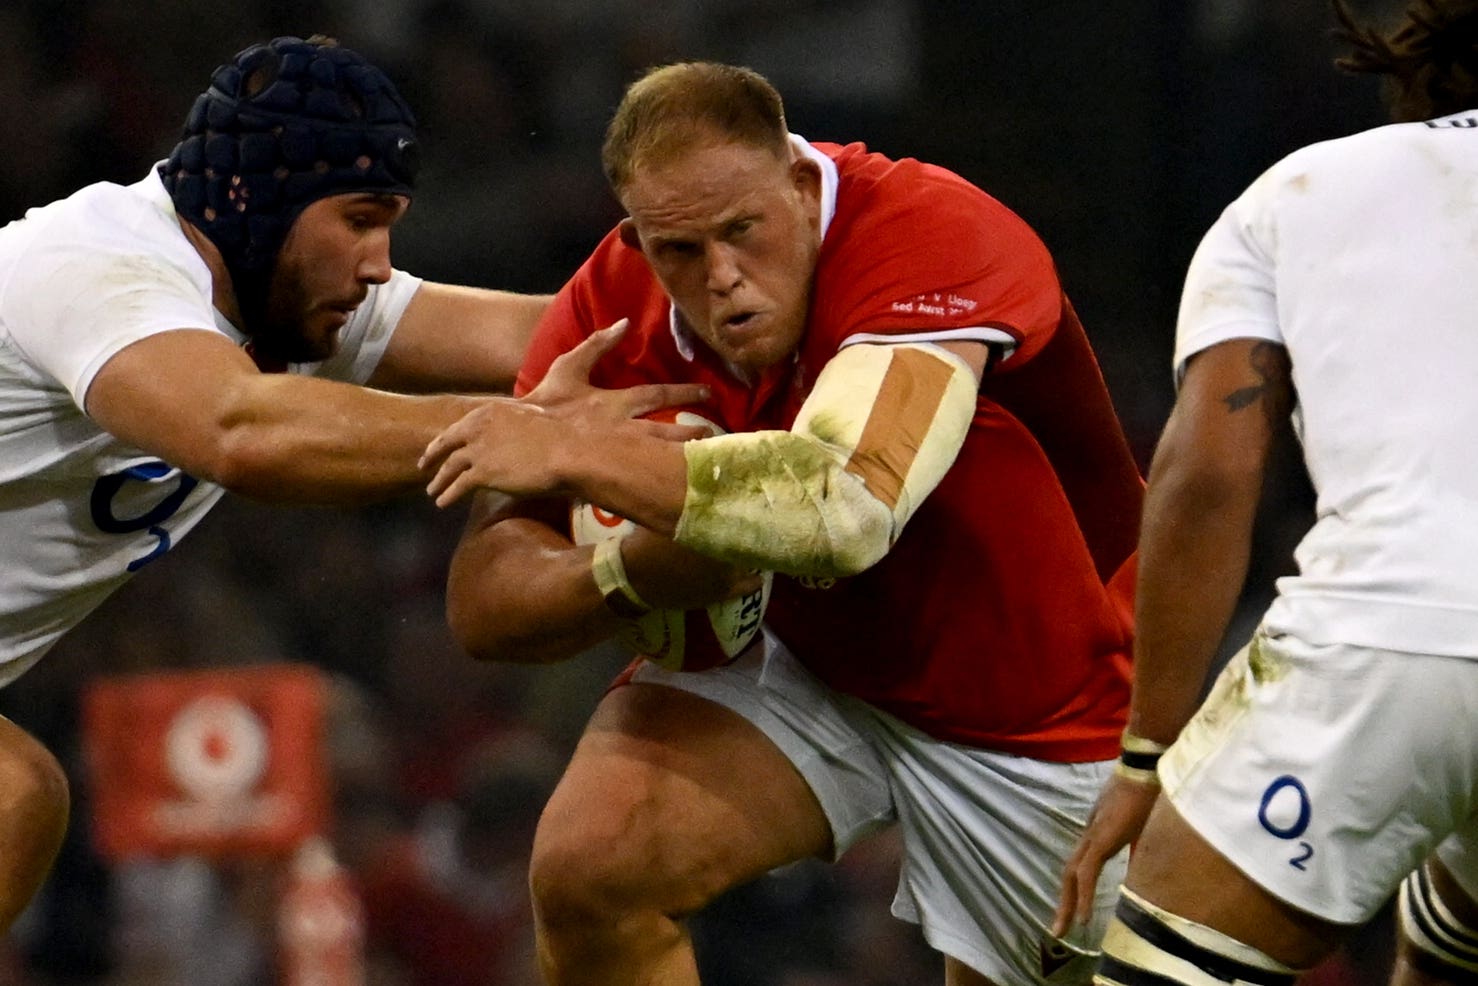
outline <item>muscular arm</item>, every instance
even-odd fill
[[[421,285],[404,312],[385,353],[369,382],[372,387],[401,392],[460,391],[509,392],[537,322],[553,297],[426,282]]]
[[[452,559],[447,588],[447,620],[460,646],[477,659],[543,664],[569,658],[616,634],[620,621],[606,606],[591,573],[592,545],[573,545],[565,533],[568,505],[562,498],[517,501],[498,493],[481,492],[474,501],[469,521]],[[622,549],[627,575],[643,598],[659,608],[690,609],[733,596],[736,583],[748,577],[743,573],[675,545],[670,539],[639,528],[625,539]]]
[[[1287,419],[1294,399],[1286,351],[1280,346],[1257,339],[1235,339],[1215,345],[1192,357],[1151,467],[1140,534],[1136,610],[1135,673],[1128,729],[1134,735],[1168,746],[1194,713],[1207,675],[1246,579],[1255,516],[1271,446]],[[1062,936],[1074,922],[1087,923],[1094,910],[1094,893],[1105,861],[1139,836],[1159,792],[1159,785],[1117,774],[1109,779],[1063,872],[1059,902],[1051,933]]]
[[[1132,733],[1166,744],[1172,742],[1196,708],[1205,679],[1233,613],[1247,573],[1255,516],[1269,454],[1279,430],[1285,426],[1294,398],[1286,349],[1263,340],[1239,339],[1218,344],[1190,359],[1177,401],[1151,464],[1141,535],[1136,607],[1135,683],[1129,725]]]
[[[260,373],[243,352],[223,337],[204,330],[180,330],[147,337],[120,349],[98,372],[86,396],[86,410],[100,426],[124,441],[228,489],[271,502],[348,503],[390,496],[425,483],[417,460],[430,439],[474,409],[496,405],[510,412],[487,440],[515,444],[528,423],[568,415],[600,425],[669,405],[701,401],[704,388],[669,383],[602,392],[587,385],[589,368],[621,338],[619,325],[598,332],[555,362],[539,391],[525,399],[447,395],[410,396],[297,375]]]
[[[410,490],[424,480],[415,463],[424,442],[486,399],[456,396],[406,396],[298,375],[261,373],[240,349],[223,337],[206,331],[182,330],[147,337],[124,348],[100,369],[86,395],[86,411],[101,427],[123,440],[197,476],[243,494],[271,502],[323,503],[358,502]]]
[[[951,357],[913,346],[856,346],[842,352],[828,365],[790,432],[761,432],[723,436],[682,445],[661,441],[635,427],[573,428],[554,422],[537,423],[522,433],[529,445],[521,449],[483,437],[497,433],[498,407],[472,416],[438,439],[428,451],[428,462],[440,468],[430,490],[443,506],[479,485],[518,495],[557,492],[582,497],[705,554],[739,566],[805,574],[831,575],[861,570],[884,554],[909,514],[940,479],[958,451],[974,411],[974,399],[988,351],[982,343],[943,345]]]

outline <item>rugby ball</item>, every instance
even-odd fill
[[[720,666],[734,660],[758,638],[772,587],[773,574],[764,571],[761,586],[748,594],[693,610],[654,610],[642,616],[624,620],[616,639],[640,656],[672,671],[698,671]],[[637,528],[634,523],[583,501],[574,501],[570,513],[571,538],[577,544],[591,544],[605,539],[625,537]],[[712,435],[723,434],[723,428],[691,411],[679,411],[674,414],[660,415],[663,419],[708,430]]]

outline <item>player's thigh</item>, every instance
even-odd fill
[[[1140,896],[1173,914],[1215,929],[1296,969],[1314,966],[1345,934],[1349,927],[1324,921],[1282,902],[1246,876],[1191,827],[1168,800],[1162,797],[1157,803],[1130,859],[1125,885]]]
[[[1165,795],[1139,845],[1129,885],[1155,904],[1219,929],[1293,966],[1304,964],[1343,929],[1368,920],[1431,848],[1473,814],[1478,755],[1471,740],[1470,710],[1478,704],[1478,679],[1471,661],[1386,652],[1345,645],[1313,645],[1292,637],[1258,635],[1225,669],[1201,709],[1160,763]]]
[[[721,891],[786,863],[826,852],[831,838],[826,819],[802,776],[761,731],[736,713],[700,696],[660,685],[630,684],[611,690],[600,703],[542,817],[535,842],[535,868],[546,876],[604,883],[610,891],[678,911],[695,910]]]
[[[971,968],[959,960],[946,955],[945,960],[945,986],[999,986],[994,981]]]

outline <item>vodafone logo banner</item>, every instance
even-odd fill
[[[107,859],[198,853],[209,855],[281,855],[291,852],[307,837],[326,830],[330,808],[323,738],[327,693],[326,682],[316,669],[297,665],[266,665],[237,669],[121,676],[96,680],[83,694],[84,740],[94,804],[92,821],[99,850]]]

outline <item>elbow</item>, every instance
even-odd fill
[[[1165,461],[1150,472],[1150,489],[1177,502],[1196,505],[1199,510],[1216,510],[1247,503],[1254,503],[1260,498],[1263,480],[1263,471],[1260,463],[1244,464],[1231,460],[1200,459],[1193,461]]]
[[[515,662],[518,654],[527,652],[518,646],[515,637],[506,631],[506,622],[479,600],[468,599],[465,593],[458,593],[454,587],[449,587],[445,612],[448,627],[454,640],[463,652],[479,662]]]
[[[282,499],[281,491],[284,466],[282,450],[262,429],[225,420],[217,422],[194,442],[187,453],[178,455],[175,464],[197,478],[211,482],[231,492],[266,501]]]
[[[209,451],[200,469],[200,478],[205,478],[231,492],[256,498],[270,500],[272,484],[268,479],[272,467],[270,461],[253,443],[241,436],[228,433],[220,437]]]
[[[476,579],[458,572],[454,566],[447,590],[445,613],[447,625],[454,641],[465,654],[478,662],[532,665],[554,663],[570,658],[575,652],[564,646],[562,641],[529,622],[528,616],[517,604],[492,597],[479,590]]]
[[[890,511],[878,503],[876,509],[862,509],[823,519],[818,529],[819,537],[808,558],[803,561],[804,571],[793,573],[817,577],[842,578],[863,573],[885,557],[893,542],[893,519]],[[796,559],[784,559],[793,564]]]

